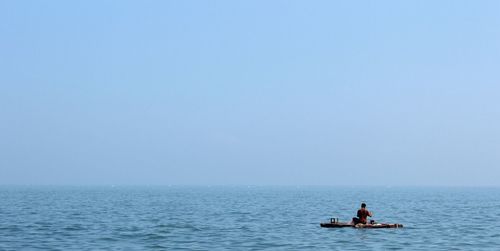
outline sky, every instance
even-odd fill
[[[500,1],[224,1],[21,1],[0,1],[0,184],[45,185],[361,185],[394,186],[500,186],[500,5]]]

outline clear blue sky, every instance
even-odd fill
[[[500,1],[0,1],[0,184],[236,184],[249,185],[500,185]]]

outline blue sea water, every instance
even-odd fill
[[[393,188],[371,187],[0,187],[0,250],[500,250],[500,188]],[[401,223],[405,227],[398,229],[356,229],[352,228],[334,229],[320,228],[319,223],[333,217],[347,221],[352,218],[363,200],[374,213],[374,219],[380,222]]]

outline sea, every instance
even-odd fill
[[[0,191],[0,250],[500,250],[500,188],[440,187],[362,187],[308,186],[124,186],[103,187],[53,186],[1,186]],[[403,228],[392,229],[320,228],[320,222],[327,222],[333,217],[343,221],[350,221],[363,201],[373,213],[373,219],[378,222],[404,224]]]

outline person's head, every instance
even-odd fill
[[[364,203],[362,203],[361,206],[361,208],[366,208],[366,204]]]

